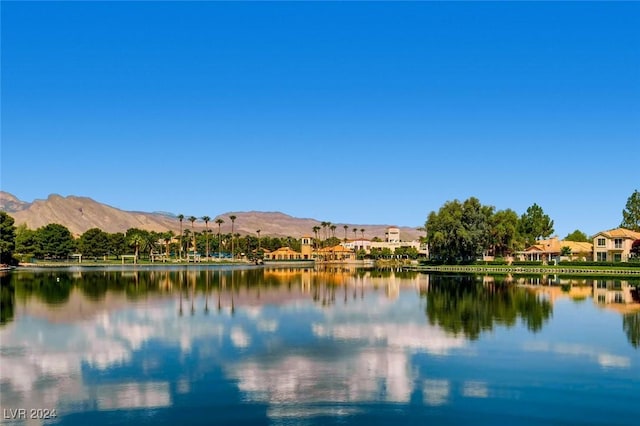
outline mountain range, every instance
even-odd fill
[[[87,197],[52,194],[45,200],[23,201],[8,192],[0,191],[0,210],[7,212],[15,219],[16,226],[24,224],[32,230],[51,223],[57,223],[65,226],[75,235],[79,235],[92,228],[99,228],[108,233],[123,232],[130,228],[136,228],[160,232],[171,230],[179,235],[180,229],[191,229],[192,223],[185,217],[181,225],[177,215],[164,212],[151,212],[125,211],[96,201]],[[213,217],[207,227],[217,233],[218,226],[214,221],[219,218],[225,221],[221,226],[221,233],[231,233],[231,221],[229,216],[235,215],[234,231],[242,235],[256,235],[256,231],[260,230],[262,236],[297,237],[313,234],[313,226],[321,226],[321,221],[309,218],[298,218],[279,212],[247,211],[249,212],[229,212]],[[345,235],[344,225],[348,225],[347,238],[354,238],[353,228],[358,230],[356,234],[359,239],[362,235],[359,229],[364,229],[365,238],[384,237],[385,230],[389,225],[335,223],[335,236],[341,238]],[[414,227],[400,227],[401,240],[414,240],[423,234]],[[197,232],[205,229],[205,223],[200,219],[192,225]],[[319,235],[324,237],[324,228]]]

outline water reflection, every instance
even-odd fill
[[[501,324],[509,327],[515,325],[518,318],[522,319],[529,330],[534,332],[539,331],[552,314],[552,305],[548,300],[539,296],[536,292],[509,284],[503,280],[482,280],[475,276],[460,276],[456,277],[433,275],[428,286],[420,294],[427,299],[426,313],[431,324],[436,324],[455,334],[461,333],[470,339],[477,339],[482,331],[492,330],[495,324]]]
[[[592,283],[570,283],[568,287],[546,285],[548,281],[515,282],[511,277],[444,276],[395,271],[371,271],[334,267],[324,269],[198,268],[102,270],[54,270],[13,273],[3,278],[2,289],[14,289],[7,299],[14,316],[0,330],[0,385],[3,407],[57,407],[61,415],[76,413],[64,422],[82,424],[90,419],[80,415],[94,413],[91,421],[101,423],[99,413],[126,411],[130,421],[149,421],[150,414],[180,412],[195,405],[209,408],[200,420],[206,423],[214,406],[226,413],[217,420],[221,423],[280,421],[349,418],[372,415],[372,405],[402,407],[398,414],[427,416],[425,410],[459,406],[460,401],[502,400],[518,414],[523,393],[532,392],[523,385],[533,374],[527,367],[527,353],[535,360],[544,352],[546,363],[562,366],[570,372],[584,360],[608,370],[607,383],[632,395],[640,389],[640,377],[611,376],[637,371],[637,349],[639,337],[637,313],[625,313],[622,326],[632,346],[592,342],[590,336],[575,336],[572,323],[551,323],[557,309],[553,302],[567,295],[579,296],[585,287],[595,293],[605,288]],[[588,316],[598,313],[596,300],[591,304],[572,304],[562,309]],[[557,385],[558,371],[553,371],[546,384],[531,388],[547,390]],[[505,375],[521,381],[514,387],[500,370],[508,365],[518,366]],[[594,333],[610,326],[605,323],[593,325]],[[534,374],[542,382],[547,370]],[[596,371],[593,384],[602,380]],[[605,402],[610,396],[597,394]]]

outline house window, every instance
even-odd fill
[[[619,253],[614,253],[613,256],[613,261],[616,262],[621,262],[622,258],[621,260],[621,254]]]
[[[598,303],[606,303],[606,299],[605,295],[598,295]]]
[[[597,261],[607,261],[607,253],[605,252],[597,252],[596,257],[597,255]]]
[[[614,248],[618,249],[622,249],[623,247],[623,239],[619,238],[616,238],[614,241]]]
[[[604,280],[598,280],[597,283],[597,288],[600,289],[606,289],[607,287],[607,282]]]
[[[606,241],[605,238],[598,238],[597,241],[597,246],[602,247],[604,247],[606,245]]]

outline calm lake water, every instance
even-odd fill
[[[510,278],[347,269],[184,268],[138,269],[75,269],[16,271],[3,275],[0,338],[0,389],[3,423],[82,425],[125,424],[308,425],[341,424],[391,425],[396,424],[507,425],[547,424],[636,425],[640,420],[640,306],[633,288],[638,282],[608,279]],[[28,420],[16,420],[21,408]],[[34,418],[54,413],[48,421]]]

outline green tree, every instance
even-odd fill
[[[498,211],[490,217],[490,243],[496,256],[504,256],[511,253],[517,249],[519,245],[518,234],[518,216],[516,212],[510,209]]]
[[[568,246],[564,246],[562,247],[561,248],[561,256],[570,256],[572,252],[572,249]]]
[[[203,216],[201,219],[205,222],[205,226],[206,246],[206,250],[205,250],[207,260],[209,257],[210,252],[209,247],[209,233],[208,224],[211,219],[209,216]]]
[[[628,199],[625,208],[622,213],[623,217],[623,220],[620,226],[640,233],[640,192],[636,189]]]
[[[134,248],[134,254],[136,259],[139,259],[139,254],[140,250],[146,243],[147,238],[144,231],[136,228],[130,228],[126,233],[126,237],[127,245]]]
[[[65,226],[59,224],[53,223],[37,229],[36,232],[36,240],[38,243],[41,253],[44,257],[48,257],[61,259],[69,256],[75,250],[75,242],[71,233]]]
[[[529,207],[525,213],[520,217],[519,230],[528,245],[533,245],[538,240],[550,236],[554,230],[553,225],[554,223],[549,216],[544,213],[543,208],[534,203],[533,205]]]
[[[224,220],[220,218],[217,218],[215,221],[216,225],[217,223],[219,228],[218,233],[218,258],[222,257],[221,256],[221,241],[222,243],[221,236],[221,224],[224,223]]]
[[[179,245],[180,243],[179,252],[179,257],[180,261],[182,259],[183,243],[183,221],[185,217],[183,214],[179,214],[177,217],[180,223],[180,230]]]
[[[194,224],[197,219],[195,216],[191,216],[187,219],[191,222],[192,234],[193,234],[192,239],[193,237],[192,244],[194,253],[194,255],[197,250],[196,245],[196,235],[194,227]]]
[[[425,227],[429,230],[427,238],[433,258],[450,263],[470,261],[481,255],[488,248],[490,240],[490,219],[493,213],[493,206],[483,206],[477,198],[471,197],[462,203],[457,200],[446,202],[437,213],[433,211],[429,214]]]
[[[230,215],[229,218],[231,221],[231,248],[231,256],[233,260],[235,257],[235,243],[234,224],[237,217],[238,216],[232,215]]]
[[[41,252],[36,236],[36,231],[27,228],[26,224],[22,224],[16,228],[15,249],[15,253],[20,256],[23,261],[29,261],[32,257],[40,256]]]
[[[107,254],[109,250],[109,235],[100,229],[98,228],[91,228],[81,235],[78,241],[78,249],[85,257],[94,257],[103,256]]]
[[[116,258],[125,253],[127,249],[127,245],[125,235],[122,233],[114,233],[109,235],[109,253],[110,253],[116,256]]]
[[[14,218],[7,214],[6,212],[0,211],[0,263],[7,264],[13,263],[13,255],[15,248],[16,228],[14,225],[15,221]]]
[[[567,241],[580,242],[588,242],[590,241],[587,235],[583,232],[577,229],[569,234],[563,239]]]

